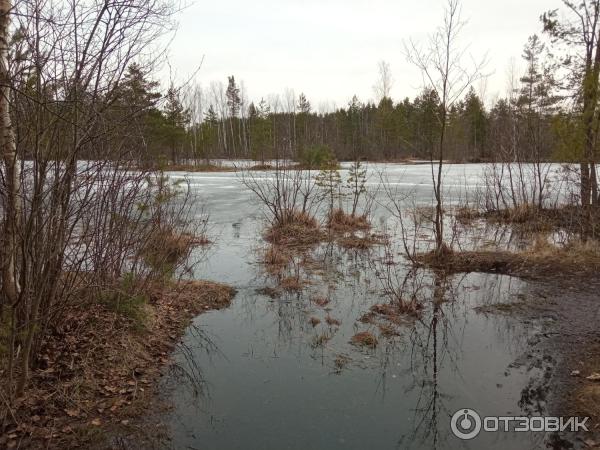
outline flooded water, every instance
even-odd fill
[[[202,196],[215,244],[206,259],[195,267],[196,277],[229,283],[239,290],[230,308],[201,315],[194,320],[175,356],[179,368],[165,379],[165,393],[174,409],[165,419],[176,449],[400,449],[461,448],[518,449],[543,448],[543,435],[526,433],[482,433],[472,441],[460,441],[450,431],[450,417],[459,409],[472,408],[482,415],[524,415],[544,412],[544,400],[535,394],[544,379],[545,366],[527,362],[527,342],[536,338],[541,326],[536,321],[525,324],[504,314],[487,314],[477,307],[518,302],[525,284],[517,279],[499,275],[470,274],[441,279],[430,272],[411,273],[396,254],[393,267],[382,262],[382,247],[364,253],[323,244],[312,252],[310,265],[289,268],[308,282],[302,291],[269,296],[263,288],[276,286],[277,278],[265,272],[258,255],[264,245],[260,236],[265,223],[262,211],[250,191],[241,186],[235,173],[190,173],[190,186]],[[418,295],[426,306],[420,318],[395,321],[392,332],[378,320],[362,321],[372,305],[390,302],[383,293],[386,266],[407,295]],[[391,166],[384,168],[389,181],[412,193],[418,204],[431,205],[430,169],[427,165]],[[462,197],[476,187],[481,165],[452,165],[446,176],[450,202]],[[369,330],[379,341],[375,348],[355,346],[350,342],[354,334]],[[389,214],[381,205],[373,210],[373,223],[384,228],[391,226]],[[371,187],[384,166],[371,166]],[[173,172],[175,178],[185,175]]]

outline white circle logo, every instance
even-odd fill
[[[469,440],[475,438],[480,432],[482,424],[481,418],[477,412],[471,409],[460,409],[454,413],[451,419],[451,429],[454,435],[460,439],[465,440]]]

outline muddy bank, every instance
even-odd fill
[[[19,399],[3,416],[0,448],[110,448],[110,436],[136,433],[135,419],[147,411],[157,392],[157,385],[164,367],[171,363],[170,354],[193,317],[206,311],[228,307],[236,291],[225,285],[204,281],[182,281],[151,290],[150,300],[138,314],[144,314],[143,325],[138,317],[117,312],[100,302],[73,311],[60,327],[55,328],[43,346],[37,369],[33,373],[26,397]]]
[[[522,393],[522,402],[529,405],[531,413],[538,414],[545,410],[544,415],[590,417],[588,423],[589,433],[564,433],[548,437],[547,447],[557,449],[584,448],[600,448],[600,381],[593,381],[586,378],[600,371],[600,333],[597,328],[600,321],[600,276],[590,278],[571,279],[568,284],[565,277],[557,278],[546,277],[540,281],[530,281],[518,302],[509,304],[493,304],[477,310],[481,314],[491,314],[508,315],[525,323],[539,323],[538,333],[528,340],[528,351],[514,364],[529,369],[543,369],[544,375],[536,383],[526,386]]]
[[[500,251],[502,250],[484,251],[472,251],[452,252],[445,255],[440,259],[433,253],[417,255],[416,261],[423,266],[449,274],[473,272],[492,273],[514,276],[530,280],[544,280],[566,286],[588,285],[590,279],[597,279],[600,268],[600,262],[596,254],[591,257],[587,257],[582,250],[553,250],[547,253]]]

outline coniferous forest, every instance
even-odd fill
[[[411,158],[427,160],[440,135],[440,98],[435,89],[425,88],[416,98],[392,99],[389,95],[391,76],[389,65],[382,61],[379,66],[379,76],[374,87],[378,100],[363,101],[355,96],[350,96],[347,104],[328,111],[318,111],[303,93],[297,95],[290,89],[283,95],[274,95],[266,99],[246,99],[234,75],[225,82],[211,82],[209,89],[198,86],[171,87],[161,94],[158,84],[138,66],[130,66],[123,82],[123,96],[128,99],[127,105],[141,112],[142,125],[149,147],[147,157],[151,159],[161,158],[174,164],[188,160],[207,161],[213,158],[244,158],[262,161],[277,158],[289,158],[302,161],[314,147],[326,147],[339,160],[401,161]],[[573,143],[583,140],[578,125],[581,113],[573,103],[575,93],[566,91],[564,80],[556,81],[565,72],[548,53],[548,44],[533,34],[524,45],[522,52],[524,73],[512,73],[508,95],[485,102],[471,85],[448,111],[447,158],[455,162],[502,161],[576,161],[583,150]]]

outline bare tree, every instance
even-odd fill
[[[380,101],[384,98],[390,98],[391,92],[394,82],[391,71],[389,63],[383,60],[378,63],[378,73],[379,77],[376,83],[373,87],[374,92],[376,96],[377,101]]]
[[[165,223],[178,208],[168,209],[156,203],[164,194],[163,184],[152,183],[153,173],[132,170],[132,156],[141,157],[148,149],[131,136],[139,128],[131,123],[141,119],[141,110],[122,101],[122,84],[126,69],[134,62],[152,65],[164,53],[154,43],[172,29],[173,4],[163,0],[91,1],[53,3],[40,0],[23,0],[13,5],[8,1],[0,3],[0,118],[2,125],[0,143],[4,163],[0,171],[0,209],[2,216],[2,309],[8,309],[9,327],[8,387],[10,396],[20,396],[27,386],[30,369],[47,330],[62,316],[68,306],[110,286],[127,273],[133,276],[148,274],[151,268],[142,261],[145,247],[157,228],[167,230]],[[19,31],[9,37],[11,30]]]
[[[448,0],[442,25],[430,35],[426,45],[422,47],[410,40],[405,46],[406,58],[419,69],[426,87],[435,91],[440,102],[436,115],[440,128],[439,139],[436,148],[432,148],[430,152],[431,171],[435,202],[434,234],[436,243],[435,253],[441,257],[447,247],[444,242],[443,203],[442,192],[444,156],[447,136],[448,114],[451,109],[473,83],[482,78],[482,71],[485,61],[473,62],[469,68],[465,62],[467,48],[460,46],[459,39],[466,23],[461,19],[461,10],[459,0]]]

